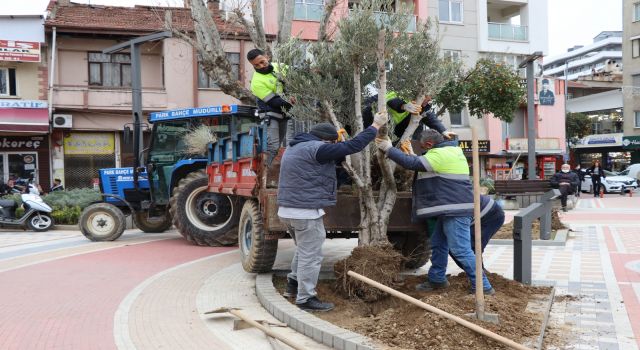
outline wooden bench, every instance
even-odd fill
[[[549,180],[497,180],[494,182],[495,194],[505,199],[516,199],[519,208],[527,208],[530,204],[540,202],[542,195],[551,189],[551,185]]]

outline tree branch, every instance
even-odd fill
[[[327,28],[329,24],[330,19],[337,2],[337,0],[327,0],[324,9],[322,17],[320,23],[318,34],[318,42],[326,42],[328,37],[327,32]]]
[[[295,0],[280,0],[278,4],[282,7],[279,10],[279,25],[277,41],[278,44],[286,42],[290,39],[291,35],[293,15],[294,14]]]

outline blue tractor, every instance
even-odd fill
[[[136,152],[135,145],[138,141],[134,132],[134,154],[145,156],[136,159],[132,168],[100,169],[100,187],[104,200],[86,207],[81,214],[79,225],[82,233],[92,241],[113,241],[121,236],[125,228],[125,216],[131,215],[136,226],[144,232],[153,233],[163,232],[173,224],[184,237],[195,244],[213,246],[237,244],[237,228],[240,212],[238,198],[208,191],[208,179],[205,169],[207,165],[207,155],[187,154],[184,139],[185,134],[201,126],[207,126],[219,140],[243,132],[247,125],[255,125],[258,118],[254,107],[231,105],[206,107],[182,109],[151,113],[149,121],[152,125],[152,134],[149,148]]]

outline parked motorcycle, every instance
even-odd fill
[[[53,227],[54,222],[51,216],[52,208],[43,201],[39,195],[31,191],[28,193],[21,194],[22,206],[25,211],[24,215],[20,218],[16,218],[17,203],[13,200],[0,200],[0,227],[6,228],[13,227],[25,227],[37,232],[43,232],[48,230]]]

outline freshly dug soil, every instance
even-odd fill
[[[498,232],[494,235],[493,239],[513,239],[513,221],[502,226]],[[560,221],[559,213],[557,209],[552,209],[552,218],[551,227],[552,231],[551,236],[553,237],[556,231],[562,229],[568,228]],[[533,221],[532,230],[532,239],[536,240],[540,238],[540,220]]]
[[[337,280],[335,289],[345,297],[357,297],[365,301],[370,302],[378,300],[386,296],[386,293],[357,280],[350,278],[347,274],[348,271],[354,271],[387,285],[394,285],[398,275],[402,269],[406,259],[398,251],[394,250],[392,245],[388,244],[383,246],[359,246],[354,248],[350,256],[344,259],[337,261],[334,265],[334,270]]]
[[[329,312],[314,315],[339,326],[370,337],[394,349],[458,349],[462,350],[491,349],[504,349],[501,344],[442,317],[396,298],[389,296],[373,303],[368,303],[358,299],[346,299],[336,291],[336,281],[320,281],[317,289],[319,298],[324,301],[333,302],[337,307]],[[544,315],[533,307],[527,308],[529,301],[543,302],[549,298],[550,288],[526,286],[496,274],[489,274],[489,278],[496,292],[494,296],[485,296],[486,313],[498,313],[500,321],[497,325],[476,320],[464,315],[475,311],[475,296],[469,293],[470,285],[465,273],[449,278],[451,285],[446,291],[430,292],[415,292],[415,285],[424,281],[426,276],[410,276],[394,288],[399,290],[438,308],[468,320],[514,341],[532,346],[539,335]],[[277,289],[283,291],[286,277],[275,277],[274,281]]]

